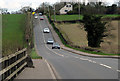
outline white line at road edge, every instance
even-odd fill
[[[47,62],[48,61],[44,59],[47,65],[52,76],[52,78],[56,80],[55,74],[54,73],[51,67],[50,68],[50,64]]]

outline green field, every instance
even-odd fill
[[[2,24],[3,24],[2,29],[2,33],[3,31],[2,36],[2,45],[3,49],[2,54],[4,54],[4,55],[13,53],[17,51],[17,49],[21,49],[25,47],[26,43],[25,42],[25,36],[24,32],[26,24],[25,25],[26,21],[26,15],[24,14],[13,14],[9,15],[3,15],[3,19]]]
[[[61,21],[74,20],[78,20],[79,19],[79,15],[56,15],[55,18],[56,16],[56,21]],[[120,16],[120,15],[103,15],[102,14],[103,18],[110,17],[111,18]],[[81,14],[80,17],[81,21],[83,17]],[[54,15],[52,15],[52,19],[54,20]]]
[[[79,19],[79,15],[57,15],[55,16],[57,21],[61,21],[70,20],[78,20]],[[82,17],[84,16],[80,15],[80,19],[84,18]],[[52,14],[52,19],[54,19],[54,16]]]

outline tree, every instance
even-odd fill
[[[106,13],[109,14],[116,14],[117,12],[117,5],[116,4],[112,4],[112,6],[108,6],[107,9]]]
[[[105,27],[106,22],[105,24],[105,22],[101,22],[101,16],[97,17],[93,15],[91,15],[85,14],[83,18],[84,26],[85,30],[87,33],[88,46],[93,47],[100,47],[100,43],[104,40],[102,40],[105,35],[104,34],[106,28]]]
[[[48,2],[44,2],[41,4],[40,5],[35,11],[38,13],[41,13],[46,14],[50,11],[48,11],[50,8],[50,4]]]
[[[6,8],[1,8],[0,10],[2,14],[7,14],[8,9]]]
[[[26,7],[23,7],[19,10],[24,13],[31,12],[34,10],[29,6],[24,6]]]

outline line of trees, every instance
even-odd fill
[[[120,7],[117,6],[117,4],[112,4],[111,6],[107,6],[105,3],[101,2],[90,2],[86,5],[83,3],[84,4],[80,4],[80,15],[81,14],[89,13],[90,14],[120,14]],[[73,4],[73,11],[68,12],[68,14],[78,14],[78,6],[79,4],[78,3],[74,3],[76,4]]]
[[[119,6],[120,2],[120,1],[115,4],[110,5],[112,6],[108,6],[106,3],[102,2],[91,2],[87,3],[87,5],[84,4],[86,3],[80,3],[80,15],[81,14],[89,13],[90,14],[120,14],[120,4]],[[58,2],[52,5],[48,4],[50,3],[45,2],[41,4],[36,10],[36,12],[42,12],[43,14],[47,14],[49,11],[50,15],[53,15],[54,13],[54,9],[55,7],[55,11],[56,15],[59,15],[60,14],[59,10],[67,4],[67,2]],[[69,11],[68,14],[79,14],[79,11],[78,13],[79,9],[79,4],[77,3],[76,3],[72,2],[74,3],[68,2],[73,5],[73,11]]]

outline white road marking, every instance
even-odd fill
[[[90,62],[94,62],[92,60],[88,60]]]
[[[87,60],[89,59],[81,58],[79,59],[83,60]]]
[[[120,70],[115,70],[119,72],[120,72]]]
[[[47,49],[60,56],[64,57],[65,56],[54,51],[47,47],[47,45],[45,45]]]
[[[80,57],[74,56],[75,58],[79,58]]]
[[[109,66],[104,64],[100,64],[100,65],[111,69],[112,67]]]
[[[97,63],[98,62],[92,61],[93,63]]]
[[[55,74],[54,74],[52,69],[47,61],[47,60],[44,59],[47,65],[52,76],[52,78],[56,80]]]

